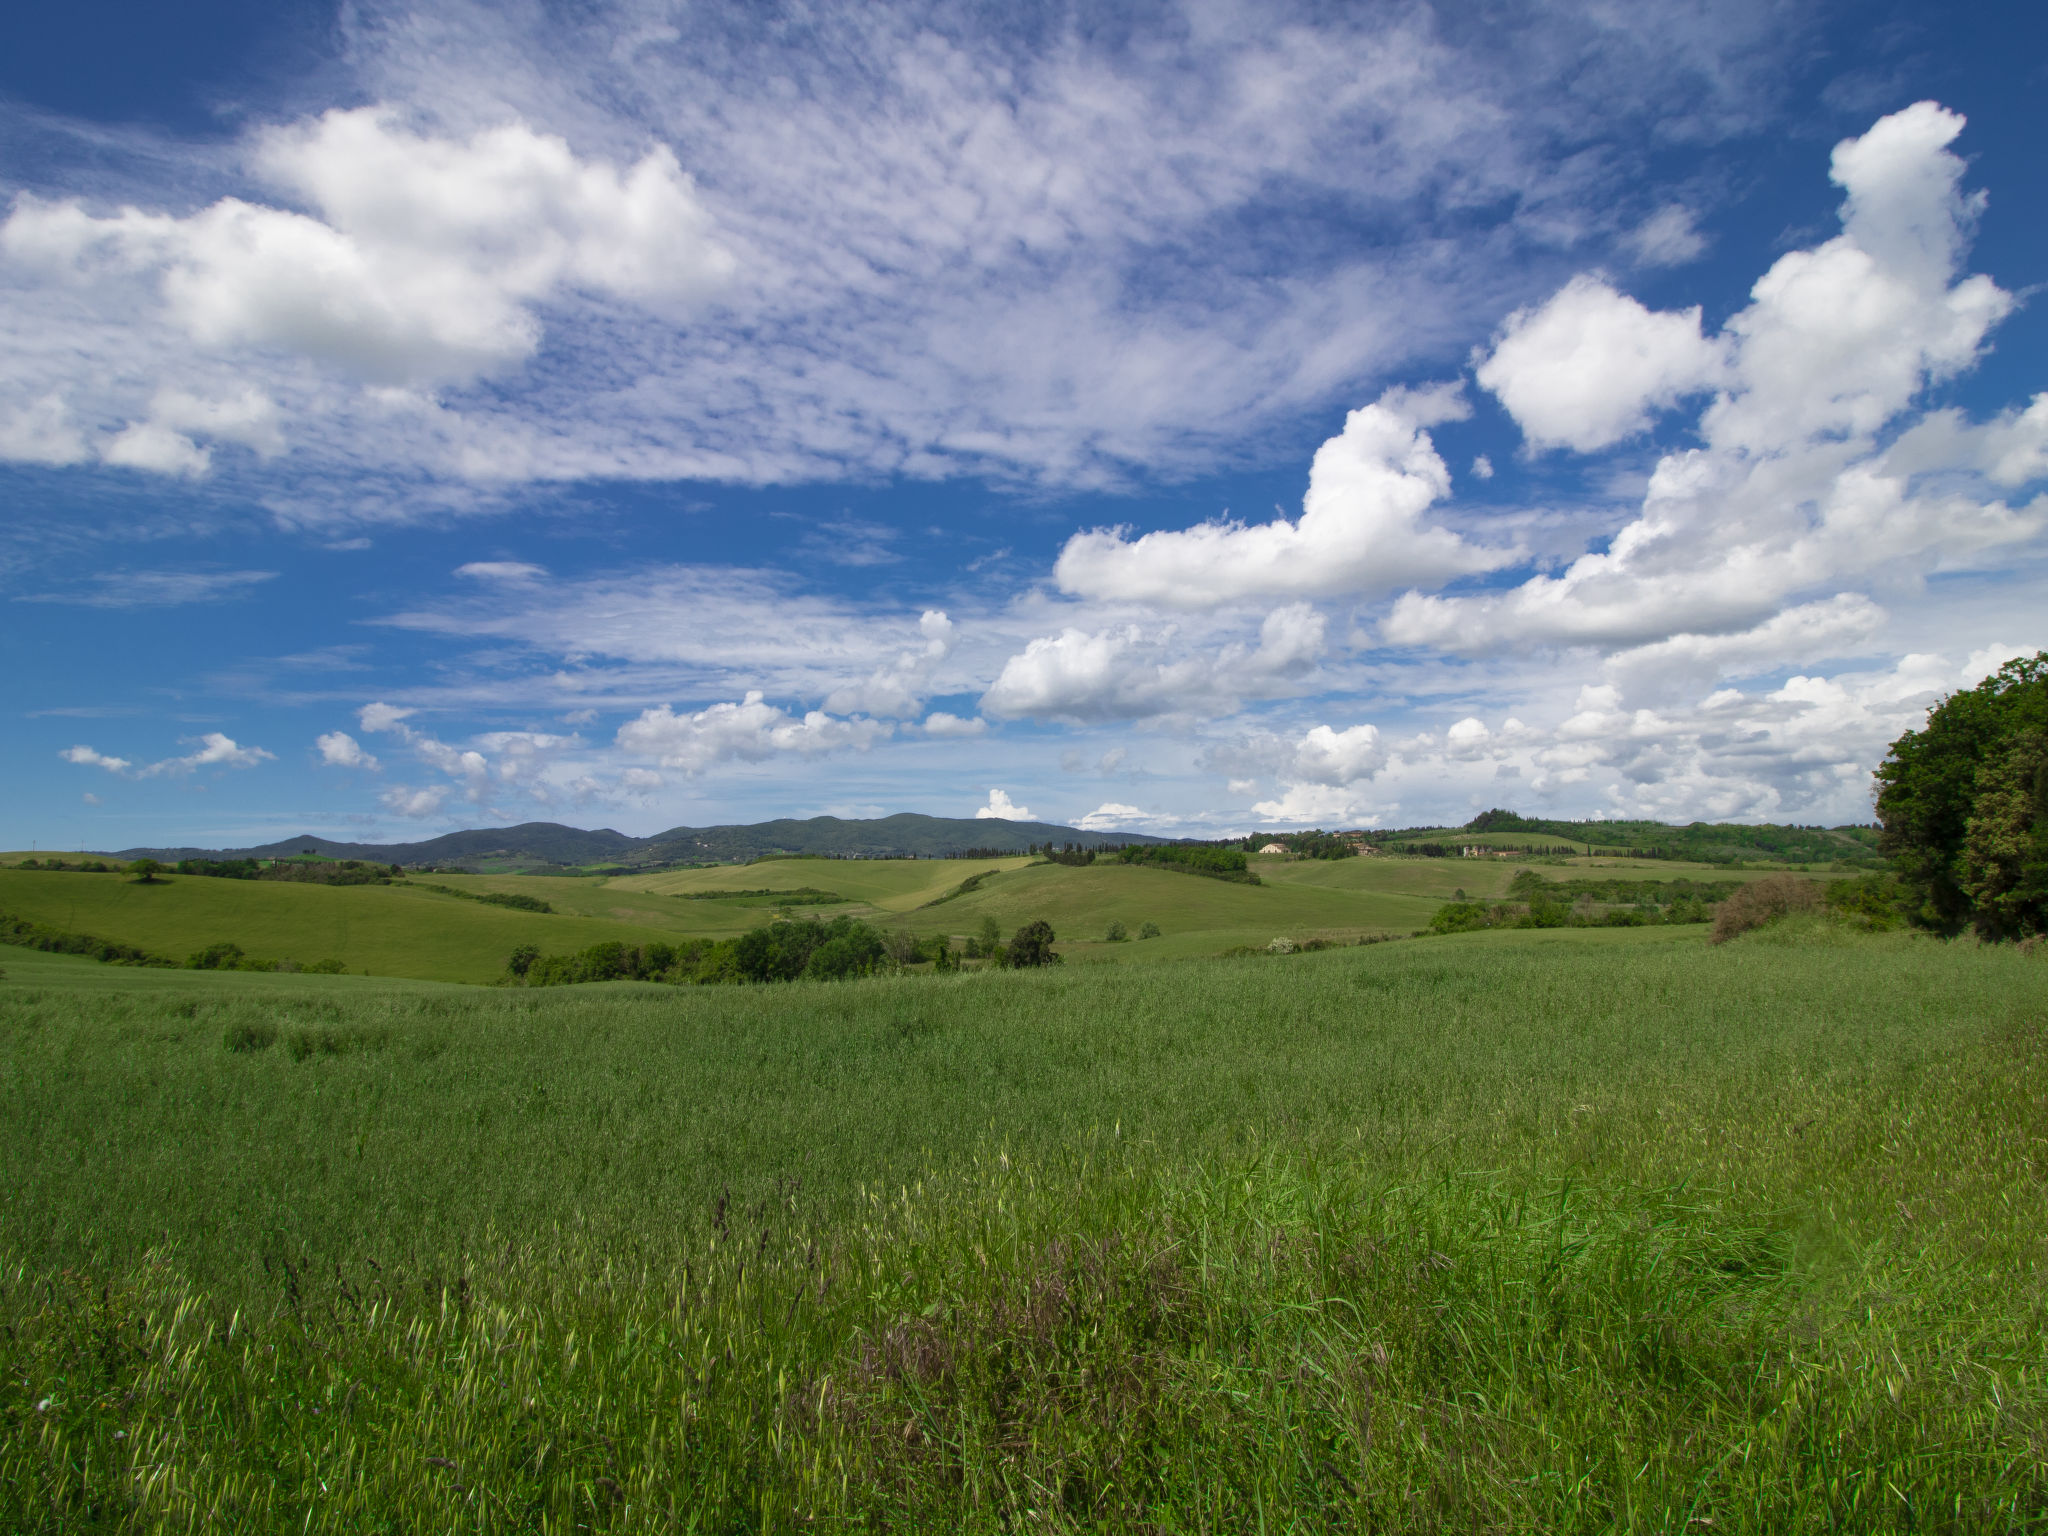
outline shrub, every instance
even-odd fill
[[[1833,882],[1825,888],[1822,900],[1831,913],[1853,926],[1870,931],[1890,931],[1901,926],[1905,919],[1901,908],[1906,894],[1896,877],[1888,874],[1867,874],[1855,878]]]
[[[232,970],[239,969],[246,954],[240,946],[230,942],[219,942],[193,954],[187,961],[187,968],[205,970]]]
[[[1061,963],[1061,957],[1052,948],[1056,936],[1050,924],[1041,918],[1016,929],[1004,958],[1004,963],[1013,968],[1029,968]]]
[[[1778,875],[1750,884],[1730,896],[1718,906],[1709,941],[1718,945],[1743,933],[1766,926],[1792,913],[1814,911],[1821,905],[1821,894],[1817,883],[1788,875]]]
[[[1108,926],[1105,932],[1105,942],[1125,942],[1129,937],[1128,930],[1121,921],[1112,921]]]
[[[1161,936],[1161,930],[1155,922],[1147,921],[1141,927],[1137,935],[1140,940],[1155,938]]]
[[[1122,862],[1256,885],[1261,883],[1259,876],[1248,868],[1246,856],[1243,850],[1218,848],[1202,845],[1155,845],[1123,848],[1116,857]]]

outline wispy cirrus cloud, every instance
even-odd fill
[[[121,608],[180,605],[221,601],[239,596],[278,577],[279,572],[256,570],[224,571],[174,571],[154,570],[102,572],[93,576],[91,587],[20,594],[15,601],[67,604],[100,608]]]
[[[1507,6],[1478,29],[1424,10],[1167,7],[1106,29],[905,4],[815,12],[796,30],[747,13],[677,13],[652,31],[636,5],[597,6],[575,21],[460,2],[433,9],[369,3],[351,13],[351,104],[263,122],[209,168],[214,196],[166,197],[154,156],[102,169],[90,198],[47,187],[23,194],[3,225],[5,329],[23,341],[0,387],[0,452],[54,466],[105,458],[169,475],[220,472],[215,445],[289,452],[298,473],[391,472],[492,483],[599,476],[747,481],[968,471],[1074,486],[1230,460],[1251,433],[1432,353],[1521,296],[1573,245],[1670,254],[1686,242],[1667,205],[1633,193],[1628,177],[1652,146],[1738,133],[1765,113],[1803,21],[1771,5],[1728,6],[1679,27],[1645,28],[1567,7]],[[275,415],[259,436],[224,405],[247,390]],[[874,559],[887,545],[853,540],[840,553]],[[153,407],[166,390],[208,410]]]

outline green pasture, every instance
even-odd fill
[[[756,863],[618,877],[606,882],[611,888],[676,895],[715,890],[813,888],[832,891],[881,912],[899,913],[912,910],[942,895],[969,876],[986,870],[1013,871],[1032,863],[1028,856],[985,860],[876,860],[779,858]]]
[[[507,954],[528,942],[549,950],[575,950],[610,939],[638,941],[669,936],[670,930],[618,917],[538,915],[485,905],[415,886],[329,886],[174,875],[146,885],[126,875],[0,869],[0,909],[69,932],[85,932],[179,959],[219,942],[238,943],[249,956],[311,963],[334,957],[354,971],[433,980],[483,982],[502,974]]]
[[[571,953],[604,941],[731,937],[773,919],[776,904],[760,899],[685,899],[698,892],[823,890],[847,898],[843,903],[790,907],[795,916],[853,915],[882,927],[965,937],[992,917],[1005,934],[1041,917],[1052,923],[1068,960],[1130,963],[1206,956],[1283,939],[1348,943],[1423,929],[1440,903],[1463,891],[1472,898],[1499,897],[1521,867],[1558,880],[1614,861],[1529,866],[1520,862],[1375,856],[1335,861],[1254,858],[1262,884],[1255,886],[1106,861],[1080,868],[1030,861],[776,859],[756,864],[609,878],[505,875],[424,875],[387,886],[334,886],[173,875],[145,885],[126,875],[0,869],[0,909],[65,931],[89,933],[180,960],[214,943],[235,942],[251,957],[311,963],[334,957],[356,973],[484,983],[499,978],[511,950],[528,943],[551,955]],[[1673,861],[1619,861],[1631,878],[1756,878]],[[463,899],[447,891],[523,894],[549,902],[550,914],[527,913]],[[1155,940],[1105,943],[1112,922],[1134,935],[1149,921],[1162,930]],[[974,876],[976,889],[950,895]]]
[[[2048,1137],[2048,965],[2006,949],[1844,932],[1810,919],[1713,948],[1696,929],[1506,931],[1289,956],[680,991],[623,984],[529,992],[321,977],[149,972],[0,950],[0,1528],[11,1530],[749,1530],[2032,1531],[2048,1511],[2038,1148]]]

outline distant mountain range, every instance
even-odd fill
[[[642,839],[607,829],[586,830],[547,822],[453,832],[420,842],[388,844],[348,843],[308,834],[246,849],[131,848],[112,856],[122,858],[276,858],[304,854],[406,865],[456,865],[503,868],[638,866],[741,860],[775,854],[887,857],[939,856],[980,849],[1021,852],[1049,842],[1083,847],[1172,841],[1136,833],[1103,834],[1054,824],[987,819],[953,819],[906,813],[875,820],[850,820],[827,816],[700,828],[679,827]]]

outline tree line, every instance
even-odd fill
[[[993,916],[984,916],[981,927],[957,953],[945,934],[921,939],[902,930],[886,933],[859,919],[841,915],[828,921],[780,919],[730,939],[689,939],[633,945],[610,940],[567,955],[543,955],[535,945],[522,945],[507,959],[506,982],[514,986],[541,987],[618,980],[635,980],[677,985],[760,984],[801,980],[830,981],[848,980],[929,964],[935,974],[961,970],[963,960],[977,959],[999,967],[1022,969],[1058,964],[1053,927],[1043,919],[1023,924],[1005,941]]]

